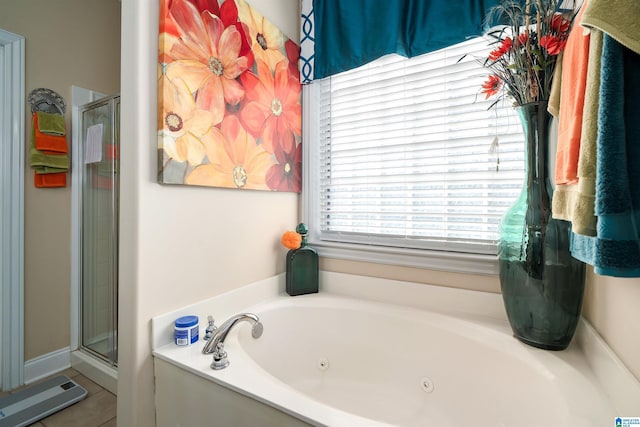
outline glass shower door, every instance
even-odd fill
[[[82,229],[81,344],[83,348],[113,366],[117,366],[117,313],[118,277],[119,148],[119,125],[120,107],[119,96],[105,98],[83,106],[81,110],[82,134],[84,141],[82,188]]]

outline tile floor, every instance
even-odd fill
[[[31,427],[116,427],[116,396],[81,374],[77,371],[71,368],[54,375],[66,375],[88,391],[87,397],[80,401],[31,425]],[[7,392],[0,392],[0,397],[7,395]],[[20,388],[12,391],[13,392],[20,390]]]

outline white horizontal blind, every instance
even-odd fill
[[[480,89],[488,74],[477,59],[486,57],[490,49],[485,38],[476,38],[443,50],[409,59],[395,55],[387,56],[365,66],[320,81],[319,120],[320,164],[318,181],[320,240],[330,241],[487,254],[496,253],[499,219],[521,191],[524,171],[522,127],[509,100],[490,108],[495,99],[486,100]]]

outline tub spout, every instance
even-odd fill
[[[263,330],[263,326],[256,315],[251,313],[243,313],[234,316],[225,321],[223,324],[216,329],[205,345],[202,351],[203,354],[210,354],[216,352],[219,347],[222,350],[224,342],[228,334],[235,325],[240,322],[246,321],[252,324],[252,337],[258,339],[262,334]]]

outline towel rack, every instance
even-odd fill
[[[44,112],[54,114],[58,114],[65,115],[66,104],[62,96],[61,96],[56,92],[50,89],[44,88],[38,88],[31,91],[28,96],[28,101],[30,105],[32,113],[39,112]]]

